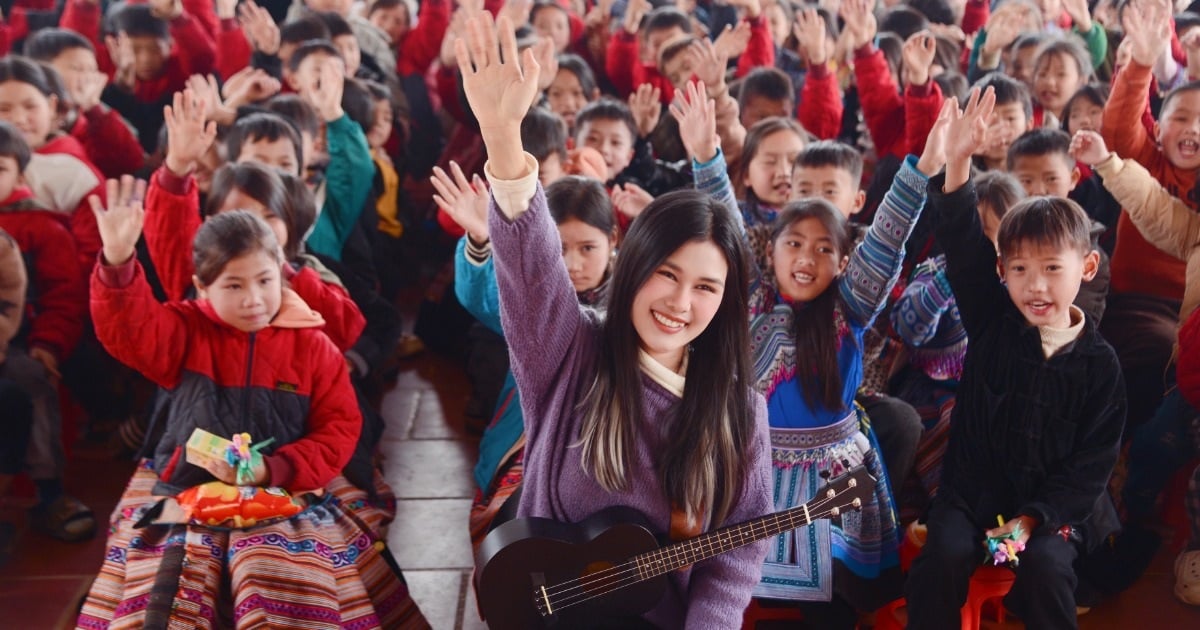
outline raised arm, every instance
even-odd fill
[[[804,80],[797,112],[797,117],[805,129],[820,139],[835,139],[840,134],[844,105],[835,74],[828,67],[830,52],[826,40],[827,27],[824,18],[814,9],[807,9],[796,14],[793,32],[808,65],[808,72]]]
[[[905,159],[892,185],[882,200],[873,222],[863,240],[851,255],[847,268],[839,280],[838,288],[851,316],[860,326],[869,327],[885,306],[904,261],[905,244],[924,206],[929,177],[936,173],[945,162],[945,139],[953,111],[957,110],[957,100],[952,99],[945,103],[930,134],[925,151],[919,159],[909,156]]]
[[[944,261],[935,258],[923,264],[914,272],[914,276],[895,305],[890,316],[892,327],[905,343],[914,347],[923,347],[935,338],[943,317],[952,312],[955,306],[954,296],[946,276]]]
[[[478,175],[473,176],[473,181],[469,181],[456,162],[450,161],[450,174],[435,166],[431,182],[437,192],[433,197],[437,205],[463,229],[465,234],[459,241],[455,254],[455,295],[464,308],[482,324],[497,334],[503,336],[500,314],[500,302],[488,225],[488,214],[490,199],[487,188]]]
[[[513,372],[525,406],[536,411],[545,405],[576,339],[583,317],[561,256],[561,246],[542,191],[537,182],[537,162],[523,150],[519,125],[538,94],[538,66],[531,49],[518,56],[512,21],[502,18],[497,29],[486,11],[468,22],[468,41],[457,40],[456,52],[468,102],[477,115],[489,159],[484,168],[493,191],[488,227],[494,250],[494,261],[499,292],[502,324],[508,341]],[[526,414],[527,429],[539,419]]]
[[[1169,45],[1170,16],[1166,15],[1151,3],[1144,9],[1135,3],[1130,5],[1124,13],[1125,31],[1131,42],[1132,59],[1112,78],[1112,90],[1103,112],[1101,132],[1108,147],[1120,155],[1148,164],[1158,152],[1156,142],[1143,125],[1131,123],[1139,120],[1148,106],[1147,98],[1152,78],[1151,67]]]

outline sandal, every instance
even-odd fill
[[[36,506],[30,510],[31,527],[52,537],[67,542],[79,542],[90,540],[96,534],[96,521],[90,509],[76,498],[64,495],[47,505]]]

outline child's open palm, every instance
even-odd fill
[[[108,83],[108,77],[103,72],[94,71],[81,74],[78,81],[71,87],[70,92],[72,98],[81,111],[87,111],[100,104],[103,91]]]
[[[702,163],[712,160],[716,155],[720,142],[716,129],[716,107],[714,101],[707,97],[704,84],[689,83],[686,88],[686,93],[676,90],[676,97],[670,107],[671,113],[678,123],[681,140],[690,157]]]
[[[793,29],[793,33],[799,45],[800,51],[809,65],[823,65],[828,61],[829,57],[827,41],[828,32],[824,18],[815,8],[797,12]]]
[[[456,162],[450,161],[452,177],[439,167],[434,167],[431,182],[437,192],[434,196],[434,201],[444,211],[461,227],[466,231],[472,240],[478,243],[488,242],[490,235],[488,224],[488,211],[490,196],[485,182],[477,175],[473,176],[473,183],[468,181],[464,173]]]
[[[927,83],[930,76],[930,72],[937,50],[935,37],[926,29],[911,36],[904,44],[902,49],[903,69],[904,77],[907,85],[923,85]]]
[[[955,111],[951,113],[946,133],[945,152],[948,161],[956,161],[969,160],[977,147],[982,145],[986,137],[990,118],[995,104],[994,90],[990,87],[981,94],[978,88],[973,89],[962,112]]]
[[[611,194],[612,202],[615,208],[624,215],[632,219],[640,215],[644,209],[655,199],[650,193],[633,183],[627,183],[615,186]]]
[[[711,88],[724,86],[728,58],[712,41],[705,37],[701,37],[692,42],[689,47],[687,53],[692,59],[693,72],[697,79]]]
[[[957,97],[951,97],[944,101],[938,116],[928,135],[924,149],[917,163],[917,169],[928,177],[937,173],[946,163],[946,146],[948,132],[951,122],[959,111]]]
[[[752,33],[749,23],[741,20],[737,25],[731,28],[727,28],[718,35],[714,43],[717,51],[727,59],[739,57],[747,49]]]
[[[260,52],[267,55],[274,55],[278,53],[281,43],[280,30],[268,11],[250,0],[238,5],[239,23],[253,47]]]
[[[174,94],[173,105],[164,106],[163,114],[168,133],[168,147],[165,162],[166,167],[176,174],[181,176],[190,173],[201,158],[209,149],[216,138],[217,126],[215,122],[207,121],[208,103],[197,95],[191,88]]]
[[[1124,12],[1122,22],[1126,38],[1130,40],[1130,50],[1133,60],[1144,66],[1152,66],[1166,51],[1170,41],[1170,24],[1171,14],[1155,2],[1143,2],[1141,3],[1131,3]]]
[[[877,22],[872,12],[873,0],[847,0],[841,4],[840,12],[845,24],[844,30],[848,38],[852,49],[858,49],[872,42],[875,37],[877,29]]]
[[[653,132],[659,121],[661,114],[661,93],[660,89],[647,82],[638,87],[636,91],[630,95],[629,100],[630,109],[636,124],[639,136],[643,138],[647,137]]]
[[[481,131],[518,128],[538,93],[539,67],[532,50],[527,49],[522,55],[518,55],[516,39],[511,20],[502,17],[498,25],[493,23],[491,15],[485,11],[467,21],[467,40],[456,39],[455,50],[467,100],[478,121]]]
[[[88,199],[96,219],[103,245],[104,260],[113,265],[123,264],[133,258],[137,242],[141,234],[144,221],[143,201],[146,189],[146,182],[127,175],[119,180],[113,179],[107,180],[107,197],[110,207],[105,210],[99,196],[91,195]]]
[[[1076,160],[1090,166],[1094,166],[1107,159],[1110,154],[1101,135],[1093,131],[1087,130],[1080,130],[1073,136],[1070,147],[1070,153]]]

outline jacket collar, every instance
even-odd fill
[[[309,307],[299,295],[289,288],[284,287],[279,311],[266,328],[288,328],[292,329],[315,328],[320,328],[326,323],[321,314]],[[220,325],[232,328],[229,324],[220,318],[207,300],[199,299],[194,301],[201,311],[211,320]]]

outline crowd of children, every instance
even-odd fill
[[[68,542],[108,536],[104,563],[79,615],[78,627],[316,625],[426,627],[384,542],[396,503],[378,471],[379,394],[399,359],[426,347],[463,357],[475,391],[468,411],[482,436],[469,529],[475,546],[498,524],[527,515],[574,522],[613,504],[639,508],[662,536],[676,540],[813,500],[827,479],[862,464],[878,481],[859,513],[795,530],[673,573],[667,597],[643,617],[610,620],[611,627],[738,627],[746,605],[797,607],[815,628],[848,628],[885,604],[906,596],[911,628],[954,628],[986,538],[1012,537],[1025,547],[1006,606],[1032,627],[1077,627],[1076,616],[1135,581],[1161,545],[1160,503],[1185,501],[1192,531],[1175,564],[1175,596],[1200,606],[1200,214],[1200,4],[1162,0],[292,0],[0,0],[0,499],[32,481],[31,528]],[[67,492],[70,436],[106,436],[139,466],[108,521]],[[257,519],[203,521],[194,497],[222,483]],[[188,446],[198,430],[258,445],[242,459],[206,460]],[[905,534],[926,541],[912,565],[900,561]],[[14,524],[0,522],[0,563],[16,541]],[[1174,476],[1188,476],[1186,496],[1162,496]],[[419,311],[414,336],[402,333],[401,310]],[[266,496],[285,497],[290,512],[262,508]]]

